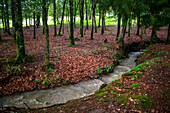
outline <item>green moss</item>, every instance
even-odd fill
[[[150,102],[151,100],[151,98],[150,98],[145,95],[139,95],[135,96],[137,95],[132,95],[133,100],[134,99],[138,99],[139,101],[139,102],[134,104],[136,104],[136,107],[142,107],[151,108],[152,107],[152,103]]]

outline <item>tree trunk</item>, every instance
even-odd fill
[[[170,44],[170,23],[168,26],[168,32],[167,39],[167,43]]]
[[[45,24],[44,24],[44,21],[45,19],[44,19],[44,12],[42,8],[43,36],[45,34]],[[43,7],[42,7],[43,8]]]
[[[70,10],[70,37],[69,37],[71,41],[70,44],[70,46],[75,45],[74,35],[74,31],[73,20],[73,0],[69,0]]]
[[[130,37],[131,24],[131,18],[130,16],[128,23],[128,37]]]
[[[5,29],[4,22],[4,7],[3,0],[1,0],[1,4],[2,8],[1,8],[2,20],[3,28],[3,32],[5,32],[5,31],[4,27]]]
[[[86,29],[88,29],[88,20],[87,7],[87,0],[85,0],[86,4],[85,2],[86,10]]]
[[[64,0],[63,7],[62,20],[61,18],[60,28],[58,34],[59,35],[61,35],[61,29],[63,24],[64,14],[65,8],[66,0]]]
[[[54,9],[53,13],[54,21],[54,36],[58,35],[57,34],[56,27],[56,0],[53,0],[53,5]]]
[[[139,35],[140,25],[140,14],[138,14],[137,19],[137,31],[136,35]]]
[[[8,0],[5,0],[6,10],[6,18],[7,24],[6,28],[7,26],[7,32],[6,30],[7,35],[11,35],[10,30],[9,23],[9,19],[8,6]]]
[[[102,24],[101,35],[103,35],[104,31],[104,9],[102,12]]]
[[[120,28],[121,20],[121,16],[122,15],[118,14],[118,18],[117,31],[116,40],[117,42],[120,32]]]
[[[77,8],[79,4],[80,3],[77,4],[75,0],[75,8],[74,12],[75,10],[74,15],[74,29],[76,26],[76,16]]]
[[[127,23],[127,19],[128,19],[126,15],[124,18],[123,16],[123,26],[121,27],[123,27],[121,35],[119,40],[120,46],[120,53],[123,58],[124,54],[124,41],[126,30]]]
[[[12,37],[14,43],[16,43],[16,36],[15,23],[15,5],[14,7],[15,3],[14,0],[11,0],[11,8],[12,22],[13,34],[12,35],[13,39]]]
[[[94,24],[94,12],[95,14],[94,9],[94,2],[92,5],[93,16],[92,14],[92,23],[91,36],[91,40],[93,40],[93,36]]]
[[[80,12],[80,34],[82,38],[83,36],[83,28],[84,14],[84,0],[81,0],[81,4],[80,7],[81,5]]]
[[[28,27],[27,19],[27,15],[25,15],[26,27]]]
[[[40,25],[40,14],[37,14],[37,18],[36,23],[37,29]]]
[[[93,13],[95,25],[95,33],[97,33],[97,30],[96,19],[95,15],[96,3],[95,2],[94,7],[93,11],[94,9]]]
[[[36,39],[35,5],[34,5],[33,19],[34,19],[34,32],[33,32],[33,39]],[[34,3],[35,4],[35,3]]]
[[[99,22],[98,27],[100,27],[101,14],[101,8],[99,6]]]
[[[154,43],[159,41],[159,39],[158,39],[156,31],[158,31],[156,29],[156,25],[153,25],[152,28],[152,32],[150,40],[151,42],[155,42]]]
[[[47,22],[48,14],[48,8],[46,7],[48,7],[46,3],[47,3],[47,0],[43,0],[43,9],[42,7],[43,11],[44,23],[45,27],[44,25],[45,29],[45,33],[46,41],[46,46],[45,59],[45,64],[48,65],[49,65],[50,61],[49,63],[49,31]]]
[[[21,4],[21,0],[15,0],[15,23],[16,37],[16,41],[17,55],[17,61],[20,63],[24,62],[24,59],[26,55],[25,53],[25,49],[24,38],[22,26],[22,13]]]

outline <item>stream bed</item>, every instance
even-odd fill
[[[81,98],[89,95],[93,93],[99,89],[101,85],[105,83],[108,84],[112,82],[114,80],[121,78],[122,74],[126,73],[127,72],[132,68],[136,66],[135,60],[136,60],[138,55],[142,53],[140,52],[133,52],[129,53],[129,58],[123,59],[123,61],[117,66],[115,68],[113,72],[107,75],[103,76],[99,78],[81,82],[77,84],[69,85],[48,89],[31,91],[13,95],[0,98],[0,106],[6,107],[13,106],[18,107],[22,107],[27,108],[25,104],[24,106],[23,100],[30,108],[44,107],[45,106],[56,104],[64,103],[70,100],[75,99]]]

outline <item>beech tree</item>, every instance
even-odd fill
[[[66,0],[64,0],[63,5],[63,9],[61,21],[59,30],[58,35],[61,35],[61,29],[63,24],[64,14],[65,10]]]
[[[54,10],[53,14],[54,24],[54,36],[58,35],[57,34],[56,27],[56,0],[53,0],[53,6]]]
[[[21,0],[14,0],[15,6],[15,27],[14,25],[16,32],[16,41],[17,55],[17,62],[21,63],[24,62],[25,56],[26,56],[25,51],[24,37],[23,33],[22,24],[22,13],[21,4]]]
[[[69,37],[71,41],[70,42],[70,46],[75,45],[74,35],[74,31],[73,20],[73,0],[69,0],[70,10],[70,37]]]
[[[48,67],[49,63],[49,32],[47,20],[48,16],[48,4],[47,0],[42,0],[43,5],[42,9],[43,11],[43,15],[44,19],[43,17],[44,21],[44,26],[45,24],[44,28],[45,26],[45,32],[46,42],[46,46],[45,59],[45,63]]]
[[[84,14],[84,0],[81,0],[80,7],[80,34],[82,38],[83,36],[83,28]]]

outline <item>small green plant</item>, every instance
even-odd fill
[[[49,81],[49,79],[42,79],[43,81],[43,85],[45,85],[49,86],[51,84],[47,81]]]
[[[139,88],[141,86],[138,84],[134,84],[134,83],[129,87],[135,87]]]
[[[68,84],[70,83],[69,79],[65,79],[67,85]]]
[[[40,80],[33,80],[37,83],[40,83]]]
[[[109,56],[113,59],[115,55],[111,50],[110,53],[111,55]]]
[[[61,83],[61,79],[57,76],[56,78],[56,82],[57,82]]]
[[[104,101],[104,99],[102,98],[100,98],[99,101]]]
[[[98,68],[97,71],[98,74],[100,74],[104,71],[100,68]]]
[[[106,46],[105,48],[104,46],[104,52],[108,51],[107,50]]]
[[[132,76],[131,80],[135,80],[137,78],[133,77]]]
[[[98,53],[96,49],[95,48],[92,52],[93,54],[97,54]]]
[[[56,51],[58,52],[62,50],[62,47],[60,47],[56,46]]]
[[[166,52],[164,51],[160,51],[159,50],[158,55],[163,54]]]
[[[10,72],[11,72],[15,70],[15,71],[18,76],[22,76],[22,70],[20,65],[16,66],[10,66],[8,63],[7,67],[7,71]]]

